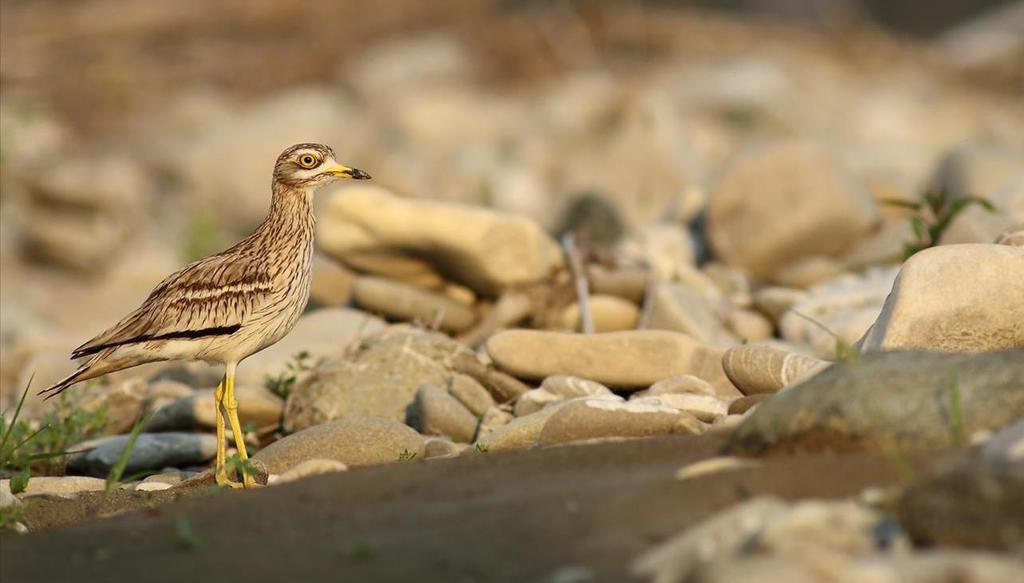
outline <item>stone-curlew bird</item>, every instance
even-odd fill
[[[227,250],[194,263],[164,279],[139,307],[116,324],[74,350],[71,358],[88,358],[73,374],[40,393],[52,397],[76,383],[108,373],[151,362],[173,360],[201,360],[225,365],[225,373],[216,390],[217,449],[215,473],[217,483],[234,487],[255,485],[253,478],[243,471],[242,483],[231,481],[226,471],[225,416],[230,424],[241,460],[248,459],[237,411],[238,405],[234,392],[235,370],[240,361],[280,340],[290,331],[307,304],[310,289],[315,220],[310,204],[317,188],[340,179],[370,179],[365,172],[339,164],[331,147],[318,144],[299,144],[286,149],[277,160],[273,171],[271,208],[266,219],[252,234]]]

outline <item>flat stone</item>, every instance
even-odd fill
[[[731,348],[725,352],[722,363],[726,374],[742,394],[747,395],[776,392],[792,384],[815,375],[829,366],[830,362],[764,345],[753,344]]]
[[[370,251],[399,252],[427,262],[451,280],[464,284],[481,294],[495,296],[508,287],[542,280],[562,264],[562,249],[541,227],[528,218],[497,212],[487,209],[431,200],[400,199],[382,188],[358,186],[339,192],[328,200],[318,222],[317,242],[325,253],[346,264],[351,256]]]
[[[711,384],[704,380],[692,375],[679,375],[681,376],[672,377],[658,381],[645,390],[635,394],[635,396],[657,396],[669,394],[683,394],[687,393],[713,395],[716,395],[716,389]]]
[[[805,451],[890,451],[948,447],[981,431],[997,429],[1024,414],[1024,350],[973,355],[907,352],[865,353],[857,362],[837,363],[815,376],[762,402],[734,432],[727,446],[729,452],[739,455]]]
[[[347,471],[348,465],[333,459],[314,458],[302,462],[290,468],[278,476],[276,479],[269,483],[276,485],[295,481],[312,476],[343,471]]]
[[[537,440],[538,445],[548,445],[599,438],[618,438],[641,437],[670,434],[700,434],[704,427],[691,415],[662,405],[619,403],[603,399],[586,398],[571,401],[557,408],[544,426]]]
[[[479,417],[495,405],[495,401],[487,389],[473,378],[463,374],[457,373],[453,375],[449,389],[449,393],[476,416]]]
[[[646,404],[666,407],[691,414],[699,420],[708,423],[727,416],[730,402],[717,396],[681,393],[682,394],[666,394],[655,396],[648,396],[629,399],[630,404]]]
[[[424,384],[419,387],[415,400],[409,409],[407,423],[423,434],[448,437],[457,442],[467,443],[472,441],[477,431],[478,420],[476,416],[452,395],[436,385]]]
[[[681,285],[670,283],[662,283],[655,288],[653,304],[647,324],[647,328],[683,332],[704,344],[730,346],[738,344],[739,339],[725,328],[718,316],[699,294]]]
[[[611,387],[635,388],[646,387],[662,379],[690,373],[707,380],[721,393],[726,393],[731,385],[721,367],[721,359],[724,349],[702,345],[685,334],[665,331],[647,330],[586,335],[528,330],[510,330],[493,335],[486,344],[487,351],[498,367],[520,378],[538,380],[557,374],[571,375],[589,379]]]
[[[203,389],[195,392],[155,411],[145,429],[154,432],[194,429],[216,429],[216,413],[214,389]],[[258,430],[274,429],[280,425],[284,402],[280,397],[272,393],[262,385],[236,386],[235,392],[239,407],[238,412],[239,420],[243,426],[251,423]]]
[[[770,144],[748,152],[736,160],[726,171],[712,192],[707,209],[709,238],[716,255],[729,264],[745,268],[758,278],[767,279],[795,260],[809,255],[840,256],[869,231],[879,218],[878,210],[869,194],[858,187],[840,168],[831,155],[820,146],[805,142],[790,141]]]
[[[935,247],[919,252],[905,262],[877,319],[861,341],[861,348],[865,351],[908,349],[960,352],[993,351],[1024,347],[1024,295],[1021,284],[1024,279],[1024,248],[992,244],[966,244]]]
[[[588,265],[587,270],[588,281],[593,292],[599,294],[616,296],[630,301],[636,304],[642,303],[645,295],[650,275],[647,270],[640,268],[609,270],[597,265]]]
[[[425,440],[425,456],[427,459],[441,457],[453,457],[459,455],[465,451],[473,447],[466,443],[456,443],[446,437],[427,437]]]
[[[353,291],[353,298],[356,304],[368,311],[384,315],[389,318],[402,321],[417,322],[449,332],[461,332],[471,327],[476,319],[474,311],[466,305],[439,293],[435,293],[404,283],[373,276],[362,276],[357,279]]]
[[[589,299],[589,308],[596,332],[611,332],[635,329],[639,317],[639,308],[632,302],[612,295],[594,294]],[[575,302],[563,310],[560,320],[563,327],[569,330],[580,330],[580,318],[579,305]]]
[[[82,476],[65,476],[59,477],[38,476],[30,478],[22,496],[53,495],[63,497],[72,497],[80,492],[103,491],[106,486],[106,479]]]
[[[309,459],[329,459],[351,466],[369,465],[399,461],[401,457],[412,455],[423,456],[423,438],[417,432],[400,422],[390,419],[352,414],[342,419],[317,425],[284,437],[256,453],[252,458],[263,463],[269,473],[280,474]]]
[[[769,317],[773,322],[778,323],[787,312],[806,298],[808,294],[806,290],[776,286],[768,286],[753,292],[753,301],[756,308],[762,313]]]
[[[140,433],[135,443],[124,471],[125,476],[148,470],[204,464],[213,458],[216,452],[216,439],[214,435],[173,432],[167,433]],[[70,457],[67,467],[71,472],[106,478],[111,468],[118,462],[129,438],[126,434],[94,440],[75,446],[73,450],[92,448],[88,451]]]

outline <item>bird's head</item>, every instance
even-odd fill
[[[274,183],[293,188],[306,189],[318,187],[342,179],[371,179],[370,175],[363,171],[340,164],[336,161],[334,151],[327,145],[307,143],[295,145],[285,150],[278,158],[275,165],[273,177]]]

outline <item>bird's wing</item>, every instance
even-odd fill
[[[273,281],[263,262],[253,257],[241,257],[230,250],[194,263],[168,277],[155,288],[141,306],[112,327],[74,350],[72,358],[86,356],[110,347],[154,340],[189,339],[228,334],[236,332],[258,308],[272,300]]]

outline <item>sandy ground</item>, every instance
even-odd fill
[[[209,488],[134,496],[128,493],[103,501],[96,495],[73,501],[37,501],[28,518],[35,531],[27,535],[4,534],[0,540],[0,578],[5,583],[40,581],[191,581],[200,575],[225,574],[238,581],[434,581],[443,582],[546,581],[561,568],[585,567],[600,581],[626,581],[629,562],[650,546],[748,496],[769,493],[792,499],[810,497],[833,498],[855,494],[868,486],[885,486],[899,481],[897,469],[885,455],[815,455],[769,459],[761,467],[679,481],[673,475],[680,466],[714,455],[720,444],[711,437],[672,437],[560,447],[515,453],[484,453],[452,459],[420,460],[354,470],[256,491],[221,493]],[[143,509],[99,519],[119,507]],[[929,465],[945,455],[930,455],[915,463]]]

